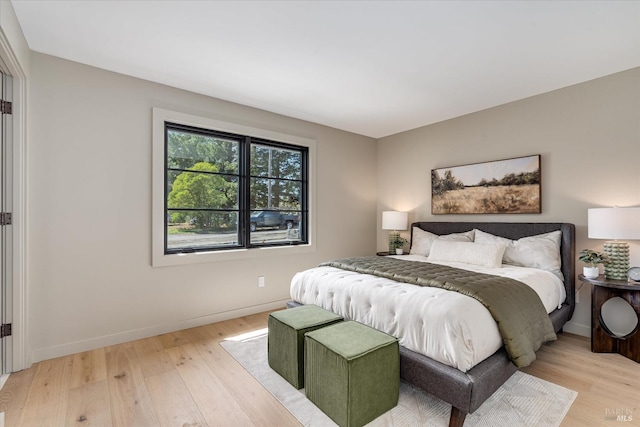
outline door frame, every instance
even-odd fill
[[[11,184],[12,176],[12,145],[13,141],[12,134],[12,113],[0,113],[0,210],[3,214],[12,212],[12,188]],[[8,225],[0,224],[0,321],[3,325],[11,324],[13,306],[7,302],[12,301],[12,249],[12,227],[10,222]],[[12,358],[8,357],[12,351],[13,336],[11,334],[0,338],[0,378],[5,378],[12,368]],[[1,82],[0,97],[3,102],[12,102],[13,79],[0,57],[0,74]],[[3,218],[4,222],[8,218]]]
[[[13,80],[12,121],[12,156],[10,160],[12,164],[12,173],[10,178],[12,187],[12,226],[13,238],[11,250],[12,254],[12,277],[8,278],[8,284],[12,287],[8,292],[12,299],[3,303],[11,305],[7,312],[12,313],[12,346],[10,354],[6,355],[5,365],[8,372],[14,372],[31,367],[30,349],[28,345],[28,294],[27,289],[28,279],[27,256],[27,210],[28,206],[27,191],[27,76],[3,31],[0,31],[0,56]]]

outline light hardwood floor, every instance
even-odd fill
[[[29,369],[12,374],[0,393],[0,412],[5,412],[5,426],[226,426],[299,426],[298,422],[218,344],[226,338],[266,327],[267,313],[249,316],[37,363]],[[562,426],[599,426],[640,425],[640,365],[619,355],[590,353],[588,339],[569,334],[562,334],[557,342],[544,346],[538,354],[538,358],[525,372],[578,391],[578,396],[563,422]],[[619,424],[614,417],[623,412],[633,420]]]

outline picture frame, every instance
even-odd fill
[[[432,215],[451,214],[541,214],[541,155],[535,155],[528,156],[478,163],[432,169],[431,174],[432,201],[431,205]]]

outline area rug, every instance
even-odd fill
[[[467,415],[464,426],[509,427],[544,427],[559,426],[571,405],[577,396],[576,392],[518,371],[474,413]],[[334,422],[305,397],[304,390],[297,390],[268,366],[267,357],[267,337],[264,332],[259,335],[224,341],[220,344],[305,426],[312,427],[336,426]],[[412,426],[447,427],[450,413],[450,405],[416,388],[401,380],[399,402],[397,406],[368,424],[369,427]]]

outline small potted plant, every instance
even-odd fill
[[[586,264],[583,268],[583,274],[585,278],[593,279],[598,277],[600,273],[599,270],[599,264],[607,264],[610,260],[606,254],[598,252],[588,249],[584,249],[580,251],[578,259]]]
[[[394,239],[393,241],[393,245],[395,249],[395,254],[397,255],[401,255],[403,254],[403,250],[404,244],[408,242],[408,240],[402,237],[398,234]]]

